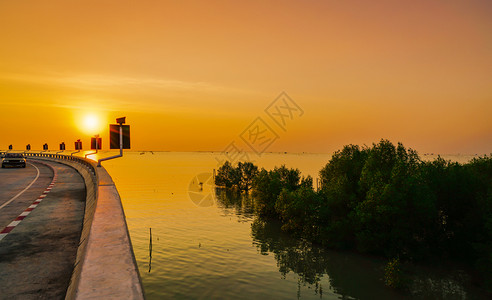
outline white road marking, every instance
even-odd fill
[[[40,173],[40,170],[33,164],[29,162],[26,162],[29,164],[33,166],[37,170],[37,174],[35,178],[27,187],[12,198],[8,201],[4,203],[4,204],[0,206],[0,210],[4,207],[11,203],[13,201],[21,195],[32,186],[39,177]]]
[[[28,214],[35,209],[42,200],[42,198],[40,198],[35,201],[20,215],[6,227],[1,231],[0,232],[0,241],[7,236],[7,234],[11,232]],[[39,162],[47,166],[52,169],[54,174],[55,179],[57,175],[57,171],[51,165],[41,162]],[[38,168],[33,165],[38,171],[36,178],[23,192],[28,189],[36,180],[39,176],[40,173]],[[13,200],[21,194],[22,192],[21,192],[8,202]],[[54,184],[54,180],[52,180],[52,184]],[[44,197],[47,194],[43,194]],[[43,192],[46,193],[46,191]]]
[[[21,221],[20,220],[18,221],[13,221],[6,227],[13,227],[18,225]]]

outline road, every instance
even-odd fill
[[[0,240],[0,299],[64,299],[71,275],[82,228],[85,203],[85,187],[82,177],[73,169],[65,165],[53,162],[47,162],[55,171],[57,175],[57,180],[50,191],[49,187],[54,175],[53,169],[35,160],[28,159],[28,164],[26,168],[14,168],[0,169],[0,233],[7,226],[15,224],[12,230]],[[31,206],[38,199],[43,199],[38,205]],[[28,214],[25,218],[19,217]]]

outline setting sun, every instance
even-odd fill
[[[94,115],[86,115],[84,119],[84,127],[88,130],[93,131],[97,129],[99,125],[99,121],[97,117]]]
[[[74,117],[75,124],[81,132],[88,135],[92,135],[99,134],[103,133],[107,123],[105,119],[100,113],[90,112],[82,113]]]

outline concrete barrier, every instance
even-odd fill
[[[125,217],[119,194],[111,177],[103,167],[97,167],[95,162],[79,157],[45,153],[27,153],[24,155],[37,159],[56,161],[70,166],[76,169],[84,179],[86,186],[86,203],[83,228],[72,275],[65,299],[144,299],[144,295],[140,277],[128,231]]]

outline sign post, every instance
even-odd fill
[[[94,150],[95,150],[95,152],[89,153],[85,155],[85,157],[86,159],[88,155],[97,154],[98,152],[98,150],[100,150],[102,146],[102,140],[99,136],[98,134],[91,138],[91,149]]]
[[[123,125],[126,121],[126,116],[121,118],[117,118],[116,121],[119,124],[110,124],[110,149],[120,149],[120,154],[114,156],[103,158],[98,160],[98,167],[101,167],[101,162],[112,159],[122,157],[123,155],[123,149],[130,149],[130,125]]]
[[[71,156],[74,156],[72,155],[80,152],[81,149],[82,151],[82,143],[80,139],[78,139],[75,143],[75,150],[78,150],[76,151],[71,153]]]
[[[65,151],[65,144],[63,141],[59,146],[59,150],[61,150],[55,153],[58,154],[64,151]]]

